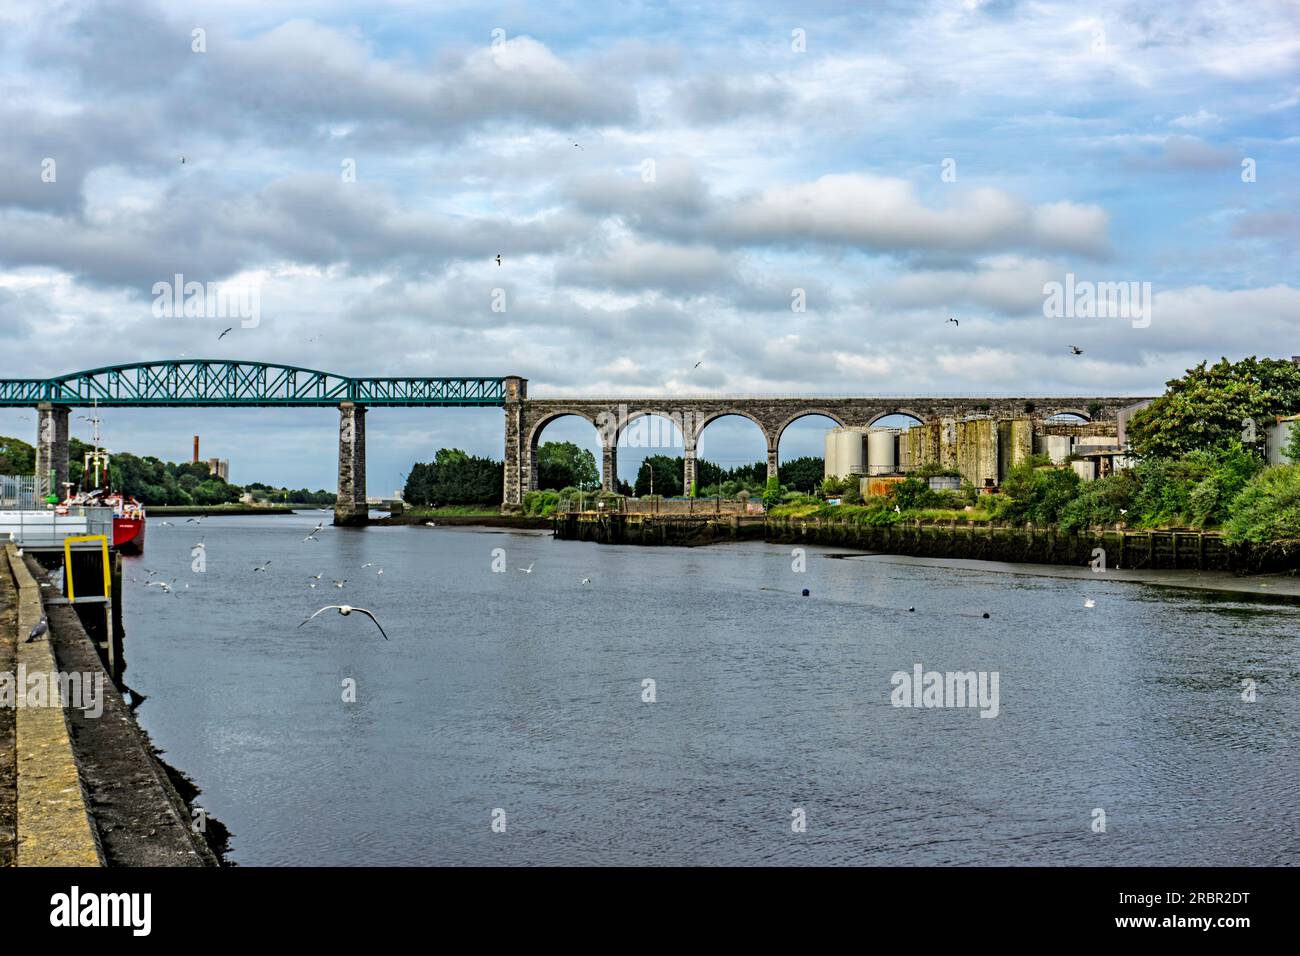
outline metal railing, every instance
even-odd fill
[[[25,548],[62,548],[66,537],[73,536],[104,535],[112,542],[113,508],[74,506],[69,508],[67,514],[58,514],[52,510],[0,510],[0,538]]]
[[[34,510],[38,508],[35,475],[0,475],[0,510]]]

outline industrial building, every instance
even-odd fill
[[[882,494],[892,477],[896,479],[931,464],[956,473],[976,487],[991,489],[999,486],[1011,468],[1035,454],[1047,455],[1057,466],[1068,463],[1085,481],[1103,477],[1129,465],[1118,430],[1141,405],[1126,409],[1121,422],[1080,422],[1024,417],[1001,418],[985,415],[960,418],[943,417],[905,429],[880,427],[842,427],[829,430],[825,437],[825,477],[863,477],[863,494]]]

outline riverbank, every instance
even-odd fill
[[[215,515],[288,515],[300,510],[320,510],[320,506],[297,504],[267,506],[233,505],[209,506],[149,505],[147,509],[150,516],[177,516],[181,517]]]
[[[555,515],[553,525],[556,538],[602,543],[692,547],[730,541],[757,540],[782,544],[810,544],[937,559],[968,559],[1024,564],[1136,570],[1191,570],[1237,574],[1295,573],[1300,567],[1300,541],[1286,540],[1263,545],[1232,545],[1214,532],[1097,530],[1066,534],[1054,528],[1019,527],[906,521],[887,525],[873,525],[830,518],[801,518],[761,516],[720,516],[596,514]]]
[[[29,680],[36,675],[76,676],[81,699],[50,698],[21,707],[0,709],[0,800],[0,865],[81,866],[217,866],[227,835],[220,823],[207,817],[203,836],[193,833],[193,799],[198,791],[183,775],[163,762],[109,675],[73,607],[44,603],[55,592],[46,572],[30,556],[19,557],[10,545],[0,595],[0,621],[7,637],[0,644],[0,671],[15,675],[20,666]],[[49,622],[46,636],[30,643],[23,638],[43,615]]]
[[[469,513],[461,512],[444,513],[440,512],[421,511],[389,516],[369,521],[373,525],[426,525],[432,522],[434,526],[474,526],[494,528],[548,529],[553,526],[552,517],[525,516],[521,515],[503,515],[498,512]]]

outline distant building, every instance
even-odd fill
[[[209,472],[213,477],[217,477],[225,481],[229,481],[229,465],[228,460],[213,458],[208,460]]]

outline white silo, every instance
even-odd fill
[[[897,472],[897,440],[901,430],[890,428],[873,428],[867,432],[867,474],[872,475],[891,474]]]
[[[824,443],[824,478],[838,478],[839,474],[836,454],[835,429],[826,431]]]
[[[836,464],[839,476],[861,475],[866,473],[865,437],[861,431],[854,429],[836,429],[834,439]]]

